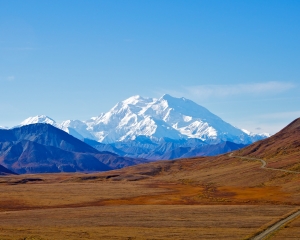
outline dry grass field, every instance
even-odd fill
[[[265,225],[269,223],[293,209],[293,207],[287,206],[229,206],[219,205],[211,206],[199,205],[195,206],[183,205],[120,205],[118,206],[78,207],[68,208],[59,208],[1,212],[0,215],[0,239],[115,239],[244,239],[252,234]]]
[[[51,174],[6,176],[0,177],[0,239],[133,239],[247,239],[297,208],[299,201],[299,176],[295,174],[290,174],[259,169],[260,163],[251,161],[246,161],[226,156],[211,158],[200,158],[172,161],[165,161],[144,165],[140,165],[125,169],[101,173],[85,174]]]

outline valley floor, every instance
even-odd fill
[[[204,158],[157,162],[109,172],[88,174],[52,174],[5,176],[0,178],[0,240],[21,239],[31,240],[52,239],[176,239],[249,239],[268,227],[297,210],[300,202],[299,183],[299,174],[261,169],[258,161],[247,161],[227,156],[221,156],[214,158]],[[272,235],[271,239],[292,239],[300,235],[300,221],[297,217]]]
[[[0,239],[71,239],[231,239],[245,239],[282,216],[294,209],[294,207],[288,206],[270,206],[220,205],[209,206],[201,205],[192,206],[186,205],[123,205],[119,206],[104,206],[61,208],[14,211],[6,211],[0,213]]]

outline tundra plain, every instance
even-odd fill
[[[285,216],[297,210],[300,201],[299,180],[298,174],[273,171],[260,168],[260,163],[255,161],[247,161],[226,155],[212,158],[199,158],[156,162],[103,173],[77,174],[53,174],[6,176],[0,178],[0,239],[248,239]]]

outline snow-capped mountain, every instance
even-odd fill
[[[93,133],[92,133],[87,129],[87,125],[83,121],[77,120],[68,120],[64,121],[60,124],[57,126],[61,129],[67,132],[77,138],[82,140],[86,138],[96,140]]]
[[[251,137],[252,142],[259,141],[257,140],[264,139],[271,136],[271,134],[267,133],[254,133],[249,131],[245,129],[241,129],[242,131],[248,135],[249,135],[250,139]]]
[[[25,125],[40,122],[48,123],[63,130],[80,139],[88,138],[100,142],[107,143],[134,140],[138,137],[145,137],[154,142],[158,142],[166,138],[175,140],[195,138],[210,143],[217,143],[223,141],[228,141],[246,144],[268,137],[266,134],[254,134],[237,128],[227,123],[217,116],[205,108],[186,98],[175,98],[167,94],[158,99],[152,98],[144,98],[140,96],[134,96],[116,104],[110,111],[101,114],[86,121],[72,120],[68,120],[58,124],[52,119],[44,115],[30,118],[23,121],[20,125]]]
[[[37,115],[39,116],[30,117],[21,122],[20,125],[16,126],[16,127],[28,125],[32,124],[41,123],[45,123],[58,127],[55,125],[57,125],[55,121],[51,118],[45,115]]]
[[[32,124],[41,123],[46,123],[54,126],[68,133],[81,140],[85,138],[95,139],[94,138],[94,136],[86,129],[87,125],[83,122],[79,120],[68,120],[64,121],[60,124],[51,118],[45,115],[39,115],[34,117],[30,117],[21,122],[20,125],[15,126],[15,127],[19,127]],[[75,130],[78,129],[78,131]]]

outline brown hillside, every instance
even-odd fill
[[[300,147],[300,118],[298,118],[283,129],[274,135],[269,138],[259,141],[251,145],[236,152],[238,155],[245,156],[250,156],[269,159],[272,158],[284,155],[289,155],[299,151]]]
[[[259,141],[247,147],[237,151],[233,154],[240,156],[246,156],[264,159],[268,162],[268,167],[282,168],[292,170],[300,170],[300,118],[298,118],[277,133],[269,138]]]

